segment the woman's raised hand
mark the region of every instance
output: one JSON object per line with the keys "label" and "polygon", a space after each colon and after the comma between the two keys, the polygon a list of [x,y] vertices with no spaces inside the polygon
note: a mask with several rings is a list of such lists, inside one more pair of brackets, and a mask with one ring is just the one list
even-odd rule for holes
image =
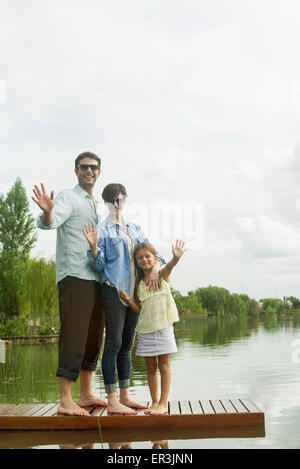
{"label": "woman's raised hand", "polygon": [[44,186],[42,182],[41,185],[41,190],[39,189],[37,185],[35,185],[33,191],[35,195],[35,199],[33,196],[32,199],[45,213],[49,213],[53,210],[54,204],[54,191],[51,191],[50,196],[50,198],[47,194]]}
{"label": "woman's raised hand", "polygon": [[87,223],[83,229],[83,232],[91,248],[97,248],[97,246],[99,239],[99,231],[100,230],[96,229],[94,222],[92,225],[89,223],[88,224]]}
{"label": "woman's raised hand", "polygon": [[175,247],[173,244],[172,247],[172,251],[173,255],[176,260],[179,260],[187,249],[186,247],[185,249],[185,242],[180,240],[176,240],[176,242]]}

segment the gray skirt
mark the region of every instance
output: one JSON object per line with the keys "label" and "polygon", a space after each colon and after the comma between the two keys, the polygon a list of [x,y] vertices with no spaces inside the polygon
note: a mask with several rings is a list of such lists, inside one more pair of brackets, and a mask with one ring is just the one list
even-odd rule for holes
{"label": "gray skirt", "polygon": [[155,356],[165,354],[173,353],[177,352],[177,348],[175,339],[174,334],[174,330],[173,325],[166,328],[155,332],[149,333],[138,333],[138,342],[136,351],[136,355],[141,356]]}

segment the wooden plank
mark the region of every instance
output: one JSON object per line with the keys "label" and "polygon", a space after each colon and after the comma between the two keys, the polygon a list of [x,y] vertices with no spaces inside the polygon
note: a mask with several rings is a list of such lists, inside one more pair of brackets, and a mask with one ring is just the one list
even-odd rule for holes
{"label": "wooden plank", "polygon": [[200,404],[202,408],[204,413],[207,414],[215,414],[215,412],[209,400],[202,400],[201,399]]}
{"label": "wooden plank", "polygon": [[47,404],[45,404],[36,412],[31,416],[36,417],[42,416],[46,413],[52,408],[53,408],[55,404],[51,403]]}
{"label": "wooden plank", "polygon": [[179,415],[181,414],[179,406],[179,402],[177,401],[170,401],[169,404],[169,415]]}
{"label": "wooden plank", "polygon": [[19,404],[19,406],[11,411],[11,413],[9,410],[9,414],[12,415],[16,416],[17,415],[22,415],[26,412],[31,409],[36,405],[34,404]]}
{"label": "wooden plank", "polygon": [[13,412],[17,410],[19,406],[19,404],[12,404],[14,405],[10,406],[7,410],[3,411],[4,412],[0,415],[5,415],[5,416],[9,415],[13,415]]}
{"label": "wooden plank", "polygon": [[29,417],[31,416],[43,407],[46,405],[44,404],[35,404],[31,409],[25,412],[24,411],[23,417]]}
{"label": "wooden plank", "polygon": [[222,399],[221,402],[226,411],[226,413],[237,413],[237,411],[230,401],[229,399]]}
{"label": "wooden plank", "polygon": [[182,416],[183,415],[188,415],[192,414],[192,411],[190,405],[188,401],[180,401],[179,403]]}
{"label": "wooden plank", "polygon": [[242,413],[248,412],[248,409],[241,403],[239,399],[230,399],[231,402],[235,408],[236,408],[237,412]]}
{"label": "wooden plank", "polygon": [[243,398],[245,399],[240,399],[243,405],[247,408],[249,412],[261,412],[261,411],[250,399],[246,398],[247,399]]}
{"label": "wooden plank", "polygon": [[57,410],[59,406],[58,402],[57,404],[55,404],[50,408],[49,409],[46,413],[43,414],[44,417],[49,416],[53,416],[57,414]]}
{"label": "wooden plank", "polygon": [[213,407],[216,413],[221,414],[226,413],[226,412],[220,401],[221,400],[210,400],[211,404]]}
{"label": "wooden plank", "polygon": [[17,405],[13,403],[9,404],[0,404],[0,415],[4,413],[10,409],[11,408]]}
{"label": "wooden plank", "polygon": [[201,406],[200,405],[199,401],[192,400],[194,401],[189,401],[190,403],[191,408],[193,415],[202,414],[204,413]]}
{"label": "wooden plank", "polygon": [[102,415],[106,409],[106,407],[97,407],[92,411],[91,416],[96,417],[98,417]]}

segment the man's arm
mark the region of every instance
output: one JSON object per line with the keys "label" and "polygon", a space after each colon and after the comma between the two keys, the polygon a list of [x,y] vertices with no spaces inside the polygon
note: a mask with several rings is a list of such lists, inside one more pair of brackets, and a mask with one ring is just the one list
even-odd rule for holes
{"label": "man's arm", "polygon": [[32,197],[32,200],[42,209],[42,214],[38,216],[37,223],[38,228],[46,230],[54,229],[60,226],[70,215],[72,211],[72,204],[70,199],[63,191],[58,195],[54,203],[54,191],[51,191],[50,198],[47,194],[45,188],[43,184],[41,184],[41,190],[35,185],[33,190],[35,197]]}

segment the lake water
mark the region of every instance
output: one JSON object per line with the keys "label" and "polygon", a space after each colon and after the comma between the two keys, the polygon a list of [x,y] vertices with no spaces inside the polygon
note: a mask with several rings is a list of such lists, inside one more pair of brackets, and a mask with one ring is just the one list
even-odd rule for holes
{"label": "lake water", "polygon": [[[250,436],[246,434],[231,435],[226,429],[222,434],[185,435],[178,438],[176,434],[166,439],[162,434],[152,435],[145,441],[131,441],[128,446],[134,449],[151,449],[155,440],[165,440],[161,445],[173,449],[209,448],[252,449],[284,448],[289,449],[300,448],[300,319],[281,319],[271,316],[262,320],[257,318],[225,319],[182,319],[176,326],[178,352],[171,357],[172,381],[170,400],[228,399],[249,397],[265,414],[265,436]],[[0,363],[0,403],[56,402],[59,398],[58,380],[55,376],[57,363],[57,345],[15,345],[6,351],[5,363]],[[17,432],[14,446],[40,448],[60,448],[85,445],[94,449],[119,447],[112,434],[111,442],[103,442],[100,436],[91,435],[87,432],[60,432],[55,440],[55,432]],[[131,388],[131,393],[134,398],[144,402],[149,399],[144,359],[133,352]],[[93,387],[96,394],[105,397],[104,388],[99,364],[93,379]],[[0,447],[9,446],[8,441],[15,435],[0,431]],[[79,395],[79,382],[73,384],[73,396],[76,400]]]}

